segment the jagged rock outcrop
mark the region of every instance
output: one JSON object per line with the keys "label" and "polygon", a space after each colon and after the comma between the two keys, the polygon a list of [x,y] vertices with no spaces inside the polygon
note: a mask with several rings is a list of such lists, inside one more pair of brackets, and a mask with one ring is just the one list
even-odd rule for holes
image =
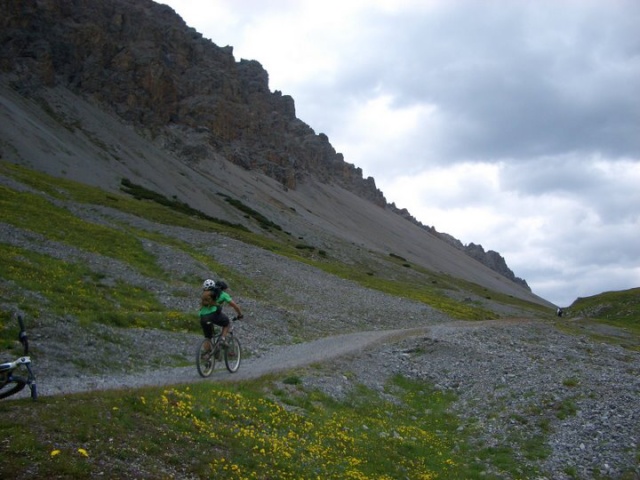
{"label": "jagged rock outcrop", "polygon": [[388,203],[372,177],[364,178],[361,169],[345,161],[342,154],[336,152],[325,133],[316,134],[312,128],[297,118],[293,98],[278,91],[270,92],[268,74],[256,60],[235,60],[232,46],[219,47],[186,24],[170,7],[146,0],[0,0],[0,72],[12,75],[14,88],[24,95],[37,98],[40,87],[60,85],[114,113],[188,164],[194,164],[219,155],[247,170],[258,170],[275,179],[288,189],[293,189],[310,177],[322,183],[336,184],[382,208],[386,208],[442,239],[508,278],[528,288],[525,281],[516,277],[499,254],[474,245],[464,246],[457,240],[419,222],[407,210]]}
{"label": "jagged rock outcrop", "polygon": [[492,250],[485,251],[482,245],[471,243],[465,246],[462,242],[450,235],[445,233],[438,232],[433,229],[434,233],[447,242],[464,252],[471,257],[479,261],[496,272],[531,291],[530,287],[524,279],[515,276],[512,270],[508,267],[504,258],[499,253]]}
{"label": "jagged rock outcrop", "polygon": [[465,246],[461,241],[450,235],[445,233],[439,232],[432,226],[427,226],[423,224],[410,214],[407,209],[399,209],[393,202],[390,206],[397,214],[420,227],[431,234],[436,236],[488,267],[505,277],[531,291],[530,287],[524,279],[515,276],[512,270],[508,267],[504,258],[499,253],[492,250],[485,251],[482,245],[478,245],[471,243]]}
{"label": "jagged rock outcrop", "polygon": [[[2,12],[0,42],[0,70],[17,74],[15,85],[25,93],[35,93],[40,85],[52,86],[59,83],[105,106],[132,124],[145,129],[151,135],[168,134],[166,143],[188,162],[216,153],[247,169],[258,169],[292,189],[309,174],[323,182],[335,182],[383,207],[387,202],[372,178],[363,179],[361,169],[345,162],[343,156],[335,151],[325,135],[316,133],[295,116],[294,100],[289,96],[269,90],[267,73],[257,61],[235,61],[231,47],[219,47],[188,26],[170,7],[147,0],[1,0],[0,7]],[[193,148],[188,139],[198,132],[199,148]]]}

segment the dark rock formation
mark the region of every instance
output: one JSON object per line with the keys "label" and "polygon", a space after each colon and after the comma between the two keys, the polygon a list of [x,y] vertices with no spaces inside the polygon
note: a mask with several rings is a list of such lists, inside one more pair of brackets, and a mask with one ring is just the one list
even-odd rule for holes
{"label": "dark rock formation", "polygon": [[515,276],[512,270],[508,267],[504,258],[499,253],[492,250],[485,251],[482,245],[471,243],[465,246],[462,242],[448,234],[437,232],[433,229],[438,236],[449,243],[503,276],[531,291],[530,287],[524,279]]}
{"label": "dark rock formation", "polygon": [[[342,155],[336,152],[325,135],[316,133],[296,117],[293,98],[278,92],[270,92],[267,73],[257,61],[235,61],[231,47],[219,47],[188,26],[171,8],[148,0],[1,0],[0,5],[3,15],[0,21],[0,70],[17,74],[16,84],[24,93],[35,92],[39,86],[61,84],[99,103],[132,124],[145,129],[151,135],[170,132],[188,141],[168,137],[167,145],[187,161],[195,161],[214,152],[247,169],[258,169],[292,189],[309,174],[323,182],[335,182],[383,207],[387,202],[372,178],[362,179],[362,170],[345,162]],[[188,142],[191,132],[207,132],[205,144],[195,149]]]}

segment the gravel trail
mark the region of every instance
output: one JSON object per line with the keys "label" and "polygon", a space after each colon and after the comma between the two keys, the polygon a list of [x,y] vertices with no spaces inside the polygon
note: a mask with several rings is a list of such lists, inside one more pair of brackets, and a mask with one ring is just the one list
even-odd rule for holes
{"label": "gravel trail", "polygon": [[281,346],[257,358],[247,358],[242,360],[240,370],[231,375],[220,362],[211,377],[204,379],[197,374],[195,365],[187,367],[176,367],[164,366],[147,370],[143,372],[101,375],[80,375],[44,378],[38,382],[40,395],[60,395],[97,390],[129,388],[138,388],[144,386],[172,385],[202,381],[240,381],[254,379],[267,375],[305,367],[317,363],[334,361],[345,355],[356,355],[373,346],[411,336],[425,333],[425,328],[401,330],[360,332],[333,336],[298,344]]}

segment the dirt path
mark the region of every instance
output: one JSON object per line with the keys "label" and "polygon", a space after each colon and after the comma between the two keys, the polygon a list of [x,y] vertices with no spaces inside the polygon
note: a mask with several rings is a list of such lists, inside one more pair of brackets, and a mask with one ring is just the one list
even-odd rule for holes
{"label": "dirt path", "polygon": [[[279,348],[259,357],[243,359],[240,370],[234,374],[230,374],[223,366],[217,368],[209,379],[217,381],[232,381],[254,379],[266,375],[306,366],[319,362],[333,360],[344,355],[357,354],[370,347],[380,343],[399,340],[411,336],[424,334],[429,328],[416,328],[396,330],[360,332],[328,337],[309,342],[279,347]],[[137,388],[145,386],[157,386],[190,383],[203,380],[197,373],[194,366],[171,368],[160,368],[144,373],[57,378],[38,378],[38,387],[40,395],[56,395],[89,391],[128,388]]]}
{"label": "dirt path", "polygon": [[[301,368],[320,362],[331,361],[346,355],[358,355],[368,348],[385,343],[393,343],[409,337],[429,334],[430,329],[442,329],[480,328],[528,322],[532,320],[509,319],[478,322],[458,321],[418,328],[358,332],[322,338],[314,341],[279,347],[261,356],[243,359],[240,370],[234,374],[230,374],[223,366],[219,366],[209,379],[216,381],[239,381],[252,379],[297,368]],[[195,365],[185,367],[162,367],[142,373],[54,378],[38,377],[38,386],[40,395],[57,395],[98,390],[137,388],[147,386],[157,386],[190,383],[204,380],[197,373]]]}

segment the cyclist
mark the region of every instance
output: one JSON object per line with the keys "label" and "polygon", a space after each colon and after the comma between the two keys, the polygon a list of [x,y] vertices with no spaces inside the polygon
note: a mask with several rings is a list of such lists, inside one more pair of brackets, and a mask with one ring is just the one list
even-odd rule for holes
{"label": "cyclist", "polygon": [[203,282],[203,292],[201,298],[201,307],[199,312],[201,325],[205,338],[211,339],[213,336],[213,324],[222,327],[221,338],[222,345],[226,346],[226,336],[229,330],[230,324],[230,320],[222,311],[223,304],[228,304],[237,312],[237,319],[243,318],[242,311],[227,292],[228,286],[224,281],[216,281],[208,279]]}

